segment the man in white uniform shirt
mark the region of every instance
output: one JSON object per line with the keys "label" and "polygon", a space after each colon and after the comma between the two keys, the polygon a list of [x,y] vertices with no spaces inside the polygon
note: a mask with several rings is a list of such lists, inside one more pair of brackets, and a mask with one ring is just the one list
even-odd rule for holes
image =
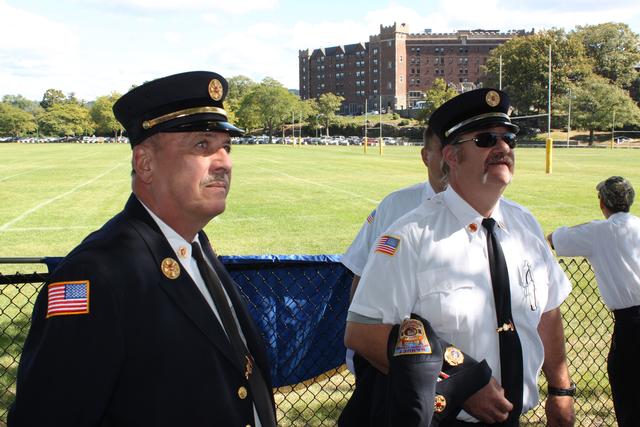
{"label": "man in white uniform shirt", "polygon": [[446,185],[442,179],[442,172],[441,163],[442,157],[441,144],[437,136],[435,136],[431,128],[426,127],[423,136],[424,145],[421,151],[422,160],[428,171],[428,180],[393,192],[386,196],[374,210],[368,216],[356,237],[342,258],[341,263],[355,274],[351,291],[351,296],[356,288],[370,252],[379,237],[392,223],[405,214],[419,206],[424,201],[445,189]]}
{"label": "man in white uniform shirt", "polygon": [[[575,417],[571,395],[574,390],[567,370],[561,314],[558,307],[570,292],[571,286],[549,249],[535,219],[525,210],[500,198],[513,176],[516,126],[508,118],[509,101],[505,93],[492,89],[480,89],[465,93],[447,102],[432,114],[429,124],[442,142],[445,174],[448,178],[449,187],[391,225],[379,240],[367,263],[350,308],[344,342],[383,372],[387,372],[389,362],[385,350],[390,329],[414,313],[428,320],[440,337],[452,343],[477,360],[486,359],[493,372],[494,379],[465,402],[464,410],[450,426],[476,422],[511,426],[518,425],[520,415],[538,404],[537,376],[542,367],[552,392],[546,404],[548,426],[573,425]],[[504,338],[510,345],[502,345]]]}
{"label": "man in white uniform shirt", "polygon": [[598,220],[572,227],[560,227],[547,237],[559,256],[582,256],[587,258],[595,271],[595,276],[603,299],[608,308],[613,312],[615,319],[614,331],[608,361],[608,371],[618,425],[623,427],[640,425],[640,414],[637,409],[640,402],[640,389],[637,384],[640,379],[640,369],[638,363],[640,359],[640,271],[640,218],[630,214],[629,210],[634,200],[635,192],[629,181],[619,176],[613,176],[597,185],[599,204],[605,220]]}

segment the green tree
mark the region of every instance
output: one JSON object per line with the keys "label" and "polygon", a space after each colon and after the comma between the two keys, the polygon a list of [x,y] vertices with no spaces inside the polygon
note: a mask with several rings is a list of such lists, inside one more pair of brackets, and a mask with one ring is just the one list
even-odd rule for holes
{"label": "green tree", "polygon": [[20,109],[29,113],[34,114],[38,113],[42,111],[42,107],[40,106],[39,102],[30,100],[21,95],[3,95],[2,102],[9,104]]}
{"label": "green tree", "polygon": [[61,104],[65,102],[66,98],[64,94],[61,90],[55,89],[46,90],[40,103],[41,107],[46,110],[57,104]]}
{"label": "green tree", "polygon": [[317,103],[317,110],[319,115],[319,119],[326,129],[326,135],[329,136],[329,127],[334,120],[336,116],[335,112],[339,111],[341,105],[344,100],[343,96],[338,96],[332,93],[324,93],[318,98]]}
{"label": "green tree", "polygon": [[593,144],[594,130],[607,130],[612,128],[615,113],[615,126],[620,127],[627,125],[640,126],[640,109],[625,90],[611,83],[606,78],[594,75],[586,80],[581,84],[572,89],[572,112],[571,119],[573,128],[588,130],[590,134],[590,144]]}
{"label": "green tree", "polygon": [[259,124],[265,128],[269,136],[269,142],[271,142],[274,130],[287,123],[296,107],[299,98],[289,92],[284,86],[274,79],[267,77],[260,83],[250,90],[242,99],[238,112],[238,123],[248,130],[256,128]]}
{"label": "green tree", "polygon": [[440,78],[436,78],[431,88],[426,91],[425,96],[425,107],[417,115],[418,120],[426,122],[432,113],[443,104],[450,99],[458,95],[457,90],[446,83],[444,79]]}
{"label": "green tree", "polygon": [[608,79],[613,83],[628,90],[639,75],[634,66],[640,62],[640,36],[632,31],[627,24],[619,23],[605,23],[596,25],[578,26],[571,36],[577,39],[584,46],[587,56],[593,60],[594,66],[594,72]]}
{"label": "green tree", "polygon": [[511,103],[520,115],[526,115],[532,112],[546,112],[548,108],[548,78],[549,46],[552,50],[552,99],[565,94],[572,83],[579,82],[583,80],[592,73],[590,60],[586,56],[583,45],[576,38],[569,38],[563,30],[553,29],[522,37],[515,37],[492,51],[486,63],[486,77],[484,82],[486,87],[499,87],[500,70],[500,56],[502,56],[502,87],[509,95]]}
{"label": "green tree", "polygon": [[258,84],[248,77],[240,75],[228,78],[228,94],[224,101],[229,121],[233,123],[238,120],[236,116],[243,98],[248,93]]}
{"label": "green tree", "polygon": [[37,126],[36,121],[33,115],[21,109],[6,102],[2,102],[0,105],[0,135],[19,137],[37,131]]}
{"label": "green tree", "polygon": [[121,96],[119,93],[113,92],[109,95],[98,97],[90,108],[90,115],[95,125],[96,131],[98,134],[105,135],[112,134],[117,138],[119,133],[121,135],[124,130],[122,126],[116,119],[112,110],[114,104]]}
{"label": "green tree", "polygon": [[94,130],[94,124],[90,117],[89,110],[84,106],[72,103],[55,103],[37,117],[38,122],[41,133],[45,135],[58,136],[78,136],[92,134]]}
{"label": "green tree", "polygon": [[300,104],[299,110],[302,116],[302,120],[306,122],[309,130],[317,131],[320,127],[320,115],[317,101],[314,99],[306,99],[308,100],[301,101]]}

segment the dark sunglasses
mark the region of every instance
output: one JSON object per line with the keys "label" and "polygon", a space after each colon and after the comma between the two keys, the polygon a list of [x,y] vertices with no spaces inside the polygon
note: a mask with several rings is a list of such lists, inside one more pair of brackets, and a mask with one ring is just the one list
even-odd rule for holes
{"label": "dark sunglasses", "polygon": [[485,132],[478,134],[473,138],[462,140],[455,141],[454,144],[460,144],[464,142],[471,141],[475,142],[476,146],[485,148],[492,147],[496,145],[500,139],[504,140],[511,149],[516,148],[516,134],[510,132],[504,133],[497,133]]}

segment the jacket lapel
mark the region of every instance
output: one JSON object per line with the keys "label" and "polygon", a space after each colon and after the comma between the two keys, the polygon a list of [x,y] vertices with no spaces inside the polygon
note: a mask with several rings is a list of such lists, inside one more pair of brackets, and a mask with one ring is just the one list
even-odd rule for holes
{"label": "jacket lapel", "polygon": [[221,353],[225,355],[239,370],[243,369],[238,358],[234,353],[230,345],[227,337],[220,323],[194,282],[182,265],[180,275],[175,279],[171,279],[162,273],[161,264],[166,257],[176,261],[175,253],[155,222],[133,194],[124,208],[124,214],[145,242],[153,258],[158,270],[158,285]]}

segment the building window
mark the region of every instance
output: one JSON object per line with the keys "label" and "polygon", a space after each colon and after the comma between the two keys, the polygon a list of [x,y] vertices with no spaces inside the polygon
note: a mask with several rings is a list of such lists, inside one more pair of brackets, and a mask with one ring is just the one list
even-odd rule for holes
{"label": "building window", "polygon": [[374,55],[378,53],[378,49],[376,48],[374,48],[372,52]]}
{"label": "building window", "polygon": [[390,39],[387,43],[388,47],[391,47],[392,46],[392,42]]}
{"label": "building window", "polygon": [[391,61],[388,61],[388,69],[392,69],[393,67],[393,65]]}
{"label": "building window", "polygon": [[387,89],[392,89],[392,82],[389,81],[387,84]]}
{"label": "building window", "polygon": [[399,62],[402,63],[403,62],[403,58],[402,54],[399,58]]}
{"label": "building window", "polygon": [[403,77],[401,74],[399,77],[399,81],[401,82],[405,81],[403,79]]}

